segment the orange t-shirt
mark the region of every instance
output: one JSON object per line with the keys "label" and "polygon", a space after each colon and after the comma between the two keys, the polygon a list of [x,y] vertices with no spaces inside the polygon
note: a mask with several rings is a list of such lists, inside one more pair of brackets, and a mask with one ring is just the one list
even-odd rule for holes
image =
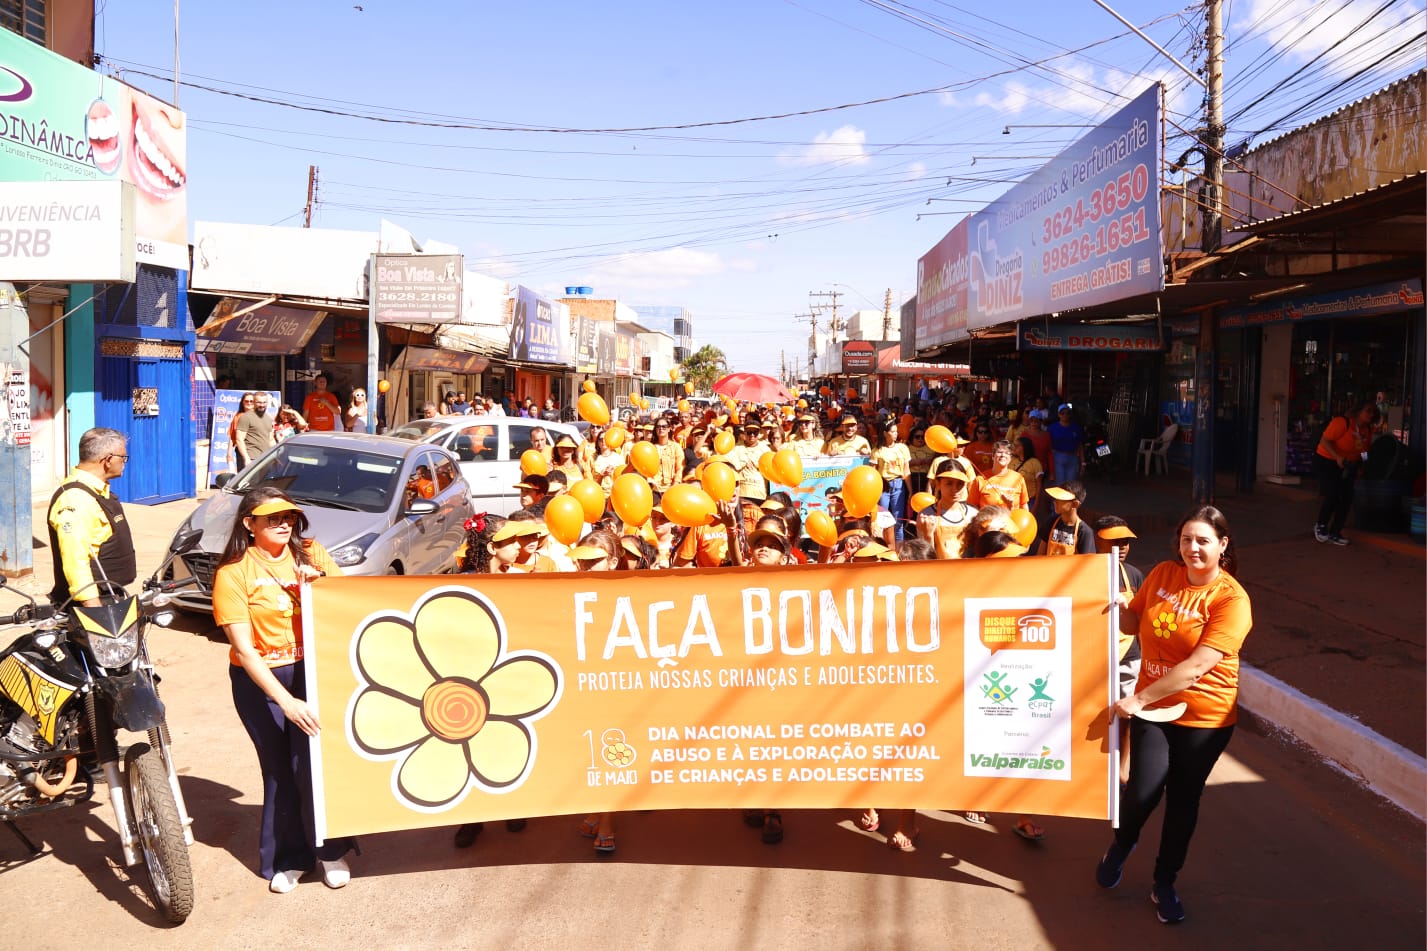
{"label": "orange t-shirt", "polygon": [[982,476],[975,484],[976,490],[973,494],[978,508],[988,505],[1000,505],[1009,509],[1026,508],[1029,498],[1024,477],[1017,471],[1008,469],[998,475]]}
{"label": "orange t-shirt", "polygon": [[719,523],[714,525],[698,526],[693,527],[680,546],[677,554],[680,559],[691,559],[697,567],[718,567],[723,565],[728,553],[730,544],[726,525]]}
{"label": "orange t-shirt", "polygon": [[[213,616],[218,625],[249,624],[257,654],[271,667],[286,666],[304,658],[300,636],[300,606],[297,596],[296,566],[290,551],[285,551],[282,558],[273,561],[256,547],[249,547],[241,560],[219,567],[213,583]],[[308,540],[307,547],[313,565],[328,575],[342,575],[341,571],[323,546],[314,540]],[[230,649],[230,664],[240,666],[236,649]]]}
{"label": "orange t-shirt", "polygon": [[338,421],[341,410],[340,404],[335,396],[328,391],[309,393],[304,400],[303,415],[308,422],[310,429],[314,431],[335,431],[339,428]]}
{"label": "orange t-shirt", "polygon": [[1361,454],[1368,449],[1371,433],[1370,429],[1350,423],[1346,417],[1339,416],[1332,419],[1326,428],[1315,451],[1317,456],[1330,460],[1334,458],[1322,449],[1321,443],[1326,442],[1330,444],[1350,463],[1359,461]]}
{"label": "orange t-shirt", "polygon": [[1240,649],[1252,626],[1250,599],[1240,584],[1225,571],[1207,586],[1189,585],[1186,568],[1177,562],[1163,562],[1156,566],[1134,596],[1129,608],[1138,614],[1142,667],[1136,690],[1142,690],[1169,672],[1201,643],[1223,653],[1223,659],[1191,686],[1161,702],[1165,705],[1183,700],[1187,705],[1185,713],[1175,723],[1193,727],[1223,727],[1236,723]]}

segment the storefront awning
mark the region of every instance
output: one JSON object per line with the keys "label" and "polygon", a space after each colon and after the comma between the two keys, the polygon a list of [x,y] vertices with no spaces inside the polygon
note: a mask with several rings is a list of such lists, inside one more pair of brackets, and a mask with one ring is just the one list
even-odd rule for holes
{"label": "storefront awning", "polygon": [[941,377],[957,377],[969,375],[969,368],[966,364],[938,363],[902,360],[898,348],[893,347],[882,350],[878,354],[876,372],[878,376]]}
{"label": "storefront awning", "polygon": [[490,357],[474,353],[448,349],[439,349],[417,346],[407,346],[398,357],[393,366],[397,369],[412,371],[429,371],[438,370],[456,373],[475,374],[483,372],[490,365]]}
{"label": "storefront awning", "polygon": [[285,355],[301,351],[328,313],[324,310],[303,310],[277,304],[270,297],[266,301],[250,302],[231,297],[224,297],[213,310],[205,324],[197,329],[195,343],[198,352],[214,354],[265,355]]}

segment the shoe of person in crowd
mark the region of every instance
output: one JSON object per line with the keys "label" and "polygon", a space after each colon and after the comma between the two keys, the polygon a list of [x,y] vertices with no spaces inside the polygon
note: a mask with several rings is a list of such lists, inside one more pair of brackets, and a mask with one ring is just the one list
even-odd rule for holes
{"label": "shoe of person in crowd", "polygon": [[1127,850],[1121,848],[1117,842],[1113,841],[1097,866],[1095,872],[1095,880],[1100,887],[1108,889],[1116,887],[1121,881],[1124,865],[1129,856],[1135,850],[1133,845]]}
{"label": "shoe of person in crowd", "polygon": [[1332,537],[1325,526],[1321,525],[1315,525],[1314,530],[1314,537],[1317,542],[1322,543],[1328,543]]}
{"label": "shoe of person in crowd", "polygon": [[283,870],[275,873],[270,881],[270,891],[277,894],[287,894],[295,889],[302,873],[297,870]]}
{"label": "shoe of person in crowd", "polygon": [[338,858],[334,860],[318,860],[324,884],[328,887],[334,889],[339,889],[346,886],[350,880],[350,868],[345,858]]}
{"label": "shoe of person in crowd", "polygon": [[1350,544],[1350,541],[1344,537],[1338,534],[1333,534],[1329,536],[1329,540],[1333,544],[1340,547],[1346,546]]}
{"label": "shoe of person in crowd", "polygon": [[1185,911],[1175,889],[1172,885],[1155,884],[1152,889],[1151,898],[1156,907],[1158,920],[1162,923],[1169,924],[1176,924],[1185,920]]}

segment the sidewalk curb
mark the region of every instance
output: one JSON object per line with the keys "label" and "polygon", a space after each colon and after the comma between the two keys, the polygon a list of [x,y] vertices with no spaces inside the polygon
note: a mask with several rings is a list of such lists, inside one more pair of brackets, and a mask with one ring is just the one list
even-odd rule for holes
{"label": "sidewalk curb", "polygon": [[1249,712],[1295,737],[1319,754],[1331,760],[1377,793],[1420,820],[1427,820],[1427,760],[1402,746],[1268,674],[1244,663],[1240,671],[1240,703]]}

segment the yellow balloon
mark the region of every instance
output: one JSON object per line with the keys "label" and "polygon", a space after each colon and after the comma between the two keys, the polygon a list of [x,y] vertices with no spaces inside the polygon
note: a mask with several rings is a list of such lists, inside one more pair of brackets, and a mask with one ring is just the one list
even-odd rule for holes
{"label": "yellow balloon", "polygon": [[585,392],[577,399],[577,410],[582,419],[596,426],[603,426],[608,424],[610,420],[610,414],[607,404],[596,392]]}
{"label": "yellow balloon", "polygon": [[804,476],[801,458],[796,451],[790,448],[785,448],[779,450],[774,456],[771,467],[776,477],[775,481],[780,484],[792,487],[800,485]]}
{"label": "yellow balloon", "polygon": [[658,449],[651,443],[646,441],[641,441],[634,444],[630,451],[630,461],[638,473],[647,478],[652,478],[658,474],[660,469],[660,462]]}
{"label": "yellow balloon", "polygon": [[653,504],[652,490],[644,477],[636,473],[625,473],[614,480],[611,493],[611,503],[616,513],[623,522],[631,526],[641,526],[649,519]]}
{"label": "yellow balloon", "polygon": [[615,425],[606,430],[604,434],[605,443],[611,450],[617,450],[625,441],[628,432],[621,426]]}
{"label": "yellow balloon", "polygon": [[681,483],[670,487],[661,497],[661,508],[667,518],[678,525],[691,527],[709,524],[715,516],[716,508],[714,501],[707,492],[698,486],[686,483]]}
{"label": "yellow balloon", "polygon": [[735,439],[732,432],[724,431],[717,434],[714,438],[713,446],[715,453],[722,455],[726,455],[731,452],[735,445]]}
{"label": "yellow balloon", "polygon": [[870,515],[876,511],[878,501],[883,491],[883,480],[875,468],[868,465],[861,465],[850,470],[845,477],[842,492],[843,503],[849,515],[858,518]]}
{"label": "yellow balloon", "polygon": [[757,460],[759,471],[763,478],[771,482],[777,481],[774,465],[776,453],[769,451],[765,451]]}
{"label": "yellow balloon", "polygon": [[809,404],[806,399],[798,399],[796,406],[798,410],[806,410]]}
{"label": "yellow balloon", "polygon": [[804,525],[807,535],[820,546],[830,547],[836,543],[838,534],[835,521],[824,511],[814,511],[809,513]]}
{"label": "yellow balloon", "polygon": [[1010,520],[1015,530],[1012,533],[1017,543],[1026,548],[1030,548],[1036,539],[1038,531],[1037,521],[1032,513],[1028,510],[1018,508],[1011,511]]}
{"label": "yellow balloon", "polygon": [[546,475],[548,471],[548,462],[539,450],[529,449],[522,453],[520,460],[521,471],[523,475]]}
{"label": "yellow balloon", "polygon": [[684,382],[684,391],[686,395],[691,395],[694,393],[695,389],[694,383],[692,381]]}
{"label": "yellow balloon", "polygon": [[595,381],[586,379],[582,385],[583,391],[587,393],[596,393],[596,386]]}
{"label": "yellow balloon", "polygon": [[679,413],[689,413],[691,408],[688,401],[682,399],[678,401],[677,408]]}
{"label": "yellow balloon", "polygon": [[582,507],[585,522],[594,523],[603,517],[606,505],[606,498],[604,492],[598,483],[590,479],[580,479],[570,486],[565,494],[575,499]]}
{"label": "yellow balloon", "polygon": [[544,513],[545,524],[556,539],[566,545],[571,545],[578,541],[585,519],[584,510],[579,501],[565,493],[551,498],[547,504]]}
{"label": "yellow balloon", "polygon": [[680,375],[680,370],[677,368],[669,370],[669,380],[673,382],[678,380]]}
{"label": "yellow balloon", "polygon": [[946,427],[942,425],[933,425],[926,430],[925,437],[925,443],[932,451],[942,454],[948,454],[954,451],[959,444],[953,433]]}
{"label": "yellow balloon", "polygon": [[737,475],[729,465],[721,462],[701,464],[700,482],[706,492],[717,502],[729,502],[735,497],[737,486]]}

